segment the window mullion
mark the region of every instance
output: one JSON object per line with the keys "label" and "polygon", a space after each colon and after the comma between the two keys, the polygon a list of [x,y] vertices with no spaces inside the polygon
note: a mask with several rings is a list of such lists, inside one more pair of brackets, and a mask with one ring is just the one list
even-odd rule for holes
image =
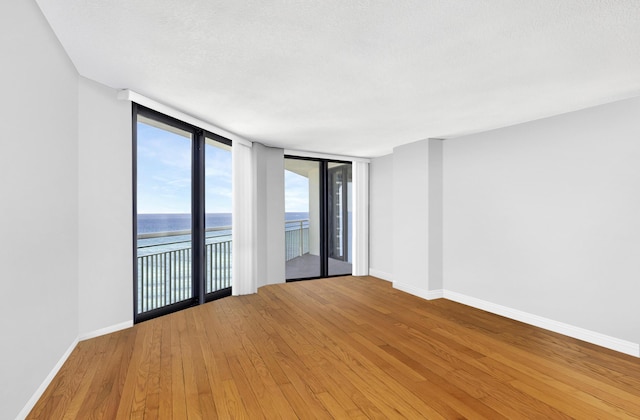
{"label": "window mullion", "polygon": [[193,136],[192,190],[192,266],[194,295],[199,305],[205,303],[205,269],[204,265],[205,257],[205,202],[204,198],[205,186],[205,163],[204,149],[205,138],[203,130],[196,130]]}

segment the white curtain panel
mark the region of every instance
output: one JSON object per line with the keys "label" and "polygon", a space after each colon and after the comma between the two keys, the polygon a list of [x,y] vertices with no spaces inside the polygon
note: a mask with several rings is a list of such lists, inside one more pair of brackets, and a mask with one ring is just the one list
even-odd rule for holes
{"label": "white curtain panel", "polygon": [[369,230],[369,163],[361,161],[352,161],[353,187],[353,242],[352,246],[353,252],[353,257],[352,274],[355,276],[364,276],[369,274],[369,238],[368,234]]}
{"label": "white curtain panel", "polygon": [[251,147],[235,141],[232,148],[232,209],[233,213],[232,226],[233,234],[232,249],[232,292],[233,296],[257,293],[257,282],[255,266],[256,259],[255,222],[256,203],[253,192],[254,170],[252,159]]}

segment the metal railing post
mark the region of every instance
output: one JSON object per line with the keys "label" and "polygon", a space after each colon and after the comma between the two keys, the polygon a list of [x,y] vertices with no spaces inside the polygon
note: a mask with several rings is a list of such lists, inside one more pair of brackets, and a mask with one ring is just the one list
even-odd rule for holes
{"label": "metal railing post", "polygon": [[303,222],[302,220],[298,223],[300,223],[300,244],[299,249],[300,247],[300,254],[298,255],[302,256],[303,254],[304,249],[303,248]]}

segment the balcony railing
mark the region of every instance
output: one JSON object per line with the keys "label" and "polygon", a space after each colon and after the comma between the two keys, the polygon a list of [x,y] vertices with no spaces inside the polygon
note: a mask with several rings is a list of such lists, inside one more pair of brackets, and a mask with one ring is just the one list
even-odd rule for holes
{"label": "balcony railing", "polygon": [[[138,314],[193,298],[193,286],[191,274],[191,230],[138,234],[138,255],[137,259],[138,269]],[[205,284],[205,292],[209,293],[231,287],[232,255],[231,225],[206,229],[205,253],[206,259]],[[309,252],[309,219],[285,221],[285,246],[286,262]]]}
{"label": "balcony railing", "polygon": [[[190,230],[179,231],[138,234],[138,314],[189,299],[193,297],[193,286],[191,274],[191,263],[192,259]],[[206,259],[205,282],[205,292],[209,293],[231,287],[232,252],[231,241],[231,226],[210,228],[206,229],[205,254]]]}
{"label": "balcony railing", "polygon": [[285,261],[288,261],[305,254],[309,253],[309,219],[302,219],[300,220],[285,221]]}

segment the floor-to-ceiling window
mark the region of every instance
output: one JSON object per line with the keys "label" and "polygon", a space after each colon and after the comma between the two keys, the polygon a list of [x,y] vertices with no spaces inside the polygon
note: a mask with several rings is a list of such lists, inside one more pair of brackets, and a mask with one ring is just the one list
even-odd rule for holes
{"label": "floor-to-ceiling window", "polygon": [[351,192],[352,186],[351,163],[317,159],[299,158],[290,156],[285,158],[285,238],[286,280],[295,280],[352,274],[351,258]]}
{"label": "floor-to-ceiling window", "polygon": [[134,108],[134,151],[135,155],[134,210],[135,214],[134,319],[138,322],[231,294],[231,141],[188,124],[140,106]]}

